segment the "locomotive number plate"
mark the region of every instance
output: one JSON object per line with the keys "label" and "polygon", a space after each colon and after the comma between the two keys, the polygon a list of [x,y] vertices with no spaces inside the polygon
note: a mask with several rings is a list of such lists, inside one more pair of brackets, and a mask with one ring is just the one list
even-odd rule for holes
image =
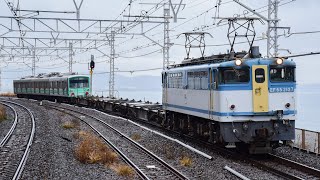
{"label": "locomotive number plate", "polygon": [[289,92],[294,92],[294,87],[279,87],[275,88],[270,88],[269,91],[270,93],[274,93]]}

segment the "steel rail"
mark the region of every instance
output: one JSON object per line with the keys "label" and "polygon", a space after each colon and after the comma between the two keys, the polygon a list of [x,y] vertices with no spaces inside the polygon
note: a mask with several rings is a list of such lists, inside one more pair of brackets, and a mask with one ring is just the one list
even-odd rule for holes
{"label": "steel rail", "polygon": [[[259,168],[272,174],[279,177],[286,179],[292,179],[299,180],[304,179],[295,175],[284,172],[272,167],[266,165],[261,162],[260,162],[254,158],[248,157],[247,155],[241,154],[237,152],[226,149],[219,146],[214,145],[214,144],[203,141],[196,140],[192,137],[185,135],[181,137],[191,140],[200,145],[209,148],[226,157],[232,158],[249,163],[250,164],[255,167]],[[163,130],[170,133],[174,133],[181,136],[181,133],[180,133],[166,129],[157,125],[153,123],[148,122],[133,118],[133,120],[138,120],[138,121],[152,126],[157,128],[161,128]],[[317,169],[311,174],[317,176],[315,177],[319,177]],[[119,115],[118,113],[110,112],[112,114]],[[127,116],[120,115],[122,118]],[[85,115],[89,117],[91,116],[89,115]],[[305,172],[304,170],[301,172]]]}
{"label": "steel rail", "polygon": [[[229,150],[225,148],[208,142],[193,138],[193,137],[186,135],[184,135],[180,133],[175,131],[169,130],[151,122],[144,121],[136,118],[130,118],[133,120],[141,122],[141,123],[150,125],[154,127],[159,128],[167,132],[168,133],[172,133],[190,141],[194,142],[200,146],[204,146],[207,148],[211,149],[217,153],[224,156],[246,162],[252,165],[253,166],[268,172],[276,176],[286,179],[291,180],[291,179],[296,180],[302,180],[303,178],[284,172],[272,167],[266,165],[252,158],[250,158],[246,155],[241,154],[235,151]],[[119,116],[119,114],[112,112],[109,113],[117,115]],[[124,117],[126,116],[120,115],[120,117]],[[129,118],[131,117],[126,117]]]}
{"label": "steel rail", "polygon": [[18,180],[20,177],[21,173],[22,173],[26,163],[26,161],[28,157],[32,143],[34,138],[35,132],[35,119],[33,114],[29,109],[22,105],[14,102],[3,100],[1,100],[1,102],[10,103],[8,104],[13,104],[22,108],[26,110],[30,116],[32,121],[32,127],[30,135],[27,146],[26,147],[25,151],[22,158],[21,159],[17,169],[16,170],[14,175],[12,179],[13,180]]}
{"label": "steel rail", "polygon": [[296,169],[304,172],[314,176],[320,178],[320,170],[303,164],[287,159],[273,154],[268,154],[269,157],[277,161],[279,163],[284,165],[289,166]]}
{"label": "steel rail", "polygon": [[122,157],[122,159],[130,165],[142,179],[149,180],[149,179],[131,160],[123,153],[110,141],[104,136],[103,136],[101,132],[99,131],[94,127],[90,124],[79,117],[76,116],[72,114],[66,112],[65,109],[66,108],[61,108],[54,106],[49,106],[52,108],[58,111],[64,112],[65,113],[69,115],[78,119],[83,122],[87,125],[101,137],[108,145]]}
{"label": "steel rail", "polygon": [[[125,139],[133,144],[139,149],[145,152],[149,155],[154,159],[160,163],[166,168],[174,174],[180,179],[186,180],[188,178],[173,167],[167,163],[150,151],[145,148],[141,145],[134,141],[133,140],[110,125],[102,120],[91,115],[80,112],[72,109],[67,108],[63,108],[61,109],[66,109],[73,112],[84,115],[91,118],[96,120],[103,124],[107,127],[112,130]],[[53,106],[52,104],[51,107]]]}
{"label": "steel rail", "polygon": [[7,104],[0,102],[2,104],[5,106],[9,107],[14,113],[14,122],[10,129],[6,135],[2,140],[0,143],[0,148],[1,148],[7,143],[15,129],[18,121],[18,116],[16,110],[11,106]]}
{"label": "steel rail", "polygon": [[233,174],[239,178],[243,180],[251,180],[233,169],[227,166],[226,166],[223,168]]}

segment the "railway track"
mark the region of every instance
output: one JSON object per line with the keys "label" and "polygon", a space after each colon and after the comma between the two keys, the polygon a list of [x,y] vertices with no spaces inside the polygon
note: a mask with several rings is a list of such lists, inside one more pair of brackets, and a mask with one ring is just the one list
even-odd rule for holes
{"label": "railway track", "polygon": [[188,178],[180,172],[157,156],[139,144],[99,118],[71,109],[64,107],[60,107],[52,105],[46,105],[57,110],[62,111],[81,120],[88,125],[106,141],[126,162],[131,165],[138,175],[143,179],[178,179],[183,180]]}
{"label": "railway track", "polygon": [[[292,179],[296,180],[309,179],[320,179],[320,170],[282,157],[271,154],[263,155],[251,156],[245,153],[241,153],[230,149],[227,149],[221,146],[217,146],[207,142],[198,140],[186,135],[183,135],[182,138],[186,139],[206,148],[211,149],[215,152],[228,158],[237,159],[235,160],[243,161],[252,165],[253,166],[265,171],[269,172],[274,175],[280,177],[284,179],[292,180]],[[173,132],[174,134],[182,136],[177,132]],[[282,170],[286,168],[286,171]],[[171,132],[173,131],[167,131]]]}
{"label": "railway track", "polygon": [[[241,153],[236,151],[212,144],[205,141],[200,141],[190,136],[182,135],[182,138],[186,139],[193,142],[198,145],[206,148],[211,149],[215,152],[228,158],[237,159],[237,160],[246,162],[262,170],[269,172],[274,175],[280,177],[284,179],[292,180],[313,179],[320,179],[320,170],[285,158],[271,154],[263,155],[259,156],[251,156],[245,153]],[[165,129],[169,134],[170,132],[175,134],[181,136],[181,133]],[[151,125],[156,126],[152,123],[146,123]],[[287,169],[287,171],[283,171],[283,169]]]}
{"label": "railway track", "polygon": [[19,178],[23,170],[27,160],[35,133],[35,119],[32,113],[29,109],[24,106],[20,104],[8,101],[1,100],[0,103],[8,107],[13,110],[15,118],[14,122],[11,128],[5,137],[0,144],[0,179],[11,179],[15,180]]}
{"label": "railway track", "polygon": [[[268,172],[284,179],[320,179],[320,170],[302,164],[280,157],[270,154],[267,155],[262,158],[258,156],[253,157],[246,154],[242,154],[238,152],[224,148],[219,146],[215,146],[212,144],[207,142],[196,140],[192,137],[185,135],[181,134],[178,132],[171,131],[163,128],[153,123],[148,122],[141,120],[133,119],[140,122],[151,126],[166,132],[177,135],[183,138],[193,142],[203,147],[209,148],[213,150],[213,152],[217,153],[224,156],[228,158],[236,159],[250,164],[260,169]],[[102,123],[105,127],[110,128],[110,127],[100,119],[94,117],[86,114],[82,114],[82,115],[89,118],[94,119],[98,122]],[[118,131],[118,135],[122,136],[122,137],[130,139],[124,135],[119,132]],[[76,113],[81,113],[74,110],[68,109]],[[149,169],[142,169],[141,172],[148,170]],[[146,162],[141,164],[146,165]],[[67,109],[64,106],[63,109]]]}
{"label": "railway track", "polygon": [[[261,160],[260,159],[260,163],[267,164],[267,166],[272,167],[272,169],[278,169],[280,165],[281,166],[284,166],[288,168],[288,172],[283,176],[284,178],[297,179],[320,179],[320,170],[291,160],[275,155],[271,154],[267,154],[265,159]],[[292,176],[287,176],[287,174],[289,174]]]}
{"label": "railway track", "polygon": [[[320,179],[320,170],[286,159],[282,157],[278,157],[274,155],[270,154],[262,158],[252,157],[248,156],[248,154],[243,154],[236,151],[230,150],[223,147],[219,146],[203,141],[194,138],[190,136],[166,129],[162,127],[157,124],[138,119],[132,119],[138,121],[143,124],[146,124],[153,127],[166,132],[170,134],[175,134],[175,135],[199,145],[199,146],[211,149],[215,152],[228,158],[236,159],[240,161],[243,161],[250,164],[255,167],[268,172],[276,176],[280,177],[284,179],[297,179],[295,180],[304,179]],[[290,171],[281,170],[285,168]],[[282,165],[281,169],[278,167]],[[117,115],[119,114],[114,114]]]}

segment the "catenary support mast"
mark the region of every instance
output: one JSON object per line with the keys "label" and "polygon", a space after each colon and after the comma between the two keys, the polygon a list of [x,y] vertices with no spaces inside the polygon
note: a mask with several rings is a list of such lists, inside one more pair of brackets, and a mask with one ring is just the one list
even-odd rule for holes
{"label": "catenary support mast", "polygon": [[110,69],[109,86],[109,98],[114,98],[114,87],[115,83],[114,72],[115,66],[114,68],[115,52],[115,45],[114,47],[115,39],[115,31],[111,31],[110,41],[109,42],[111,51],[110,54]]}

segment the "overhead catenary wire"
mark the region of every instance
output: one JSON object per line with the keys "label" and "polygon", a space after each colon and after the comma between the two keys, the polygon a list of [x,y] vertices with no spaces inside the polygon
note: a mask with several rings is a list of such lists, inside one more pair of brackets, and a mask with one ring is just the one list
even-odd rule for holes
{"label": "overhead catenary wire", "polygon": [[[148,12],[148,15],[151,15],[152,14],[161,8],[163,5],[160,4],[166,0],[163,0],[157,4],[145,12]],[[143,16],[141,17],[140,18],[135,21],[137,21],[136,25],[140,23],[142,20],[146,18],[146,17]],[[88,50],[83,51],[83,53],[87,52],[90,48],[88,48]],[[97,49],[98,48],[104,45],[98,45]],[[125,32],[129,31],[129,29],[126,29]],[[63,51],[63,54],[68,52],[69,51],[65,51],[64,53]],[[60,54],[59,54],[60,56],[62,55]],[[66,57],[65,55],[64,58]],[[133,24],[132,22],[131,24]]]}
{"label": "overhead catenary wire", "polygon": [[[134,56],[130,57],[131,56],[123,56],[123,58],[134,58]],[[136,48],[137,49],[131,49],[133,50],[129,52],[134,52],[140,50]],[[218,46],[219,44],[212,44],[214,45],[207,45],[210,46]],[[260,41],[265,39],[257,39],[257,41]],[[230,45],[228,44],[221,44],[219,45]],[[181,45],[177,44],[175,45],[179,46]],[[144,47],[146,48],[142,48],[145,49],[149,47]],[[103,61],[101,62],[105,62],[107,61]],[[161,42],[161,41],[162,40],[158,41]],[[122,55],[118,56],[121,57],[121,56]],[[295,33],[290,33],[293,34]],[[288,1],[287,3],[289,3]],[[79,62],[78,64],[80,64]]]}
{"label": "overhead catenary wire", "polygon": [[[196,16],[195,16],[192,18],[183,22],[183,23],[177,25],[170,29],[170,30],[174,30],[174,29],[183,25],[203,15],[209,11],[213,10],[213,9],[217,8],[216,6],[212,8],[211,8],[206,11],[203,12]],[[206,30],[209,30],[220,27],[227,25],[229,23],[224,23],[226,24],[217,25],[215,24],[211,25],[215,27],[209,28],[210,26],[205,27],[207,28]],[[281,4],[278,6],[282,6],[293,2],[297,0],[288,0],[290,1]],[[217,45],[205,45],[208,46],[225,46],[230,44],[219,44]],[[135,50],[121,51],[124,52],[130,52],[135,51],[140,49],[139,47],[137,48],[135,48]],[[259,10],[264,8],[268,6],[263,6],[256,9],[254,10]],[[226,1],[228,2],[221,3],[221,5],[233,2],[234,1]],[[162,39],[155,42],[161,43],[163,41]],[[178,35],[180,34],[174,34],[176,35],[172,35],[171,38]],[[264,12],[267,10],[262,10],[264,11],[260,11],[259,13]],[[153,36],[161,33],[157,33],[150,36]],[[280,2],[284,1],[286,0],[280,0]],[[144,47],[144,45],[139,46],[142,47]],[[204,28],[201,30],[205,30],[206,29]],[[176,45],[175,43],[172,45]],[[199,27],[198,29],[200,29]],[[146,46],[148,46],[147,44]]]}

